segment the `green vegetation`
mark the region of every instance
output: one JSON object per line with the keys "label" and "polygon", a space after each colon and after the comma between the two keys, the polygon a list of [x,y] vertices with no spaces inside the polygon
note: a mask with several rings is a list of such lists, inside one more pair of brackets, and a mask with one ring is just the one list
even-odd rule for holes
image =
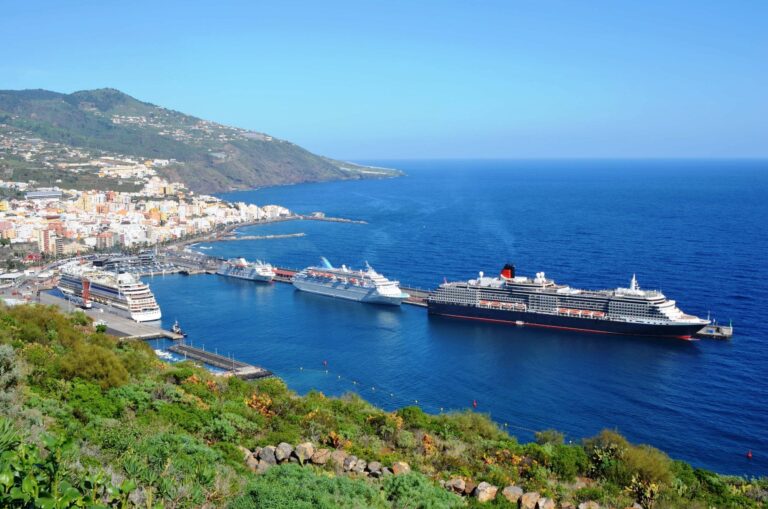
{"label": "green vegetation", "polygon": [[[118,507],[347,508],[431,508],[481,506],[473,499],[462,498],[441,488],[437,481],[459,477],[476,482],[487,481],[501,488],[512,483],[560,501],[578,502],[592,500],[611,507],[627,507],[637,500],[650,508],[716,507],[721,508],[768,507],[768,481],[723,476],[674,461],[650,446],[630,444],[615,431],[607,431],[576,445],[564,445],[562,435],[550,430],[538,434],[536,443],[520,444],[483,415],[468,412],[446,415],[428,415],[415,406],[388,413],[372,406],[355,395],[329,399],[317,391],[300,398],[276,378],[255,383],[215,376],[188,363],[170,366],[159,361],[145,343],[119,341],[95,329],[83,313],[64,315],[49,306],[0,307],[0,507]],[[245,466],[240,448],[273,445],[283,441],[295,444],[306,441],[391,465],[395,461],[407,461],[414,471],[410,474],[372,479],[338,475],[315,466],[279,465],[258,476]],[[489,507],[513,507],[500,494]]]}
{"label": "green vegetation", "polygon": [[[214,192],[270,185],[314,181],[395,176],[401,174],[396,171],[373,169],[337,161],[313,154],[294,144],[256,133],[250,133],[210,122],[140,101],[114,89],[100,89],[64,94],[40,90],[0,91],[0,122],[46,141],[58,143],[73,147],[104,151],[143,158],[176,159],[183,164],[166,167],[162,172],[171,180],[184,182],[193,191]],[[114,123],[115,115],[129,118]]]}

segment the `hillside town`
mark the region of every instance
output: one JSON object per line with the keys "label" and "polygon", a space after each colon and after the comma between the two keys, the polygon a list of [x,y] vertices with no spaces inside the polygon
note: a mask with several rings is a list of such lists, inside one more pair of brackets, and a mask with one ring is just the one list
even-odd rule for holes
{"label": "hillside town", "polygon": [[218,227],[274,219],[291,214],[286,208],[274,205],[261,207],[243,203],[231,203],[212,196],[197,194],[188,190],[182,184],[171,182],[158,176],[153,168],[157,161],[138,162],[129,158],[120,160],[112,159],[110,167],[105,167],[103,174],[134,178],[142,183],[140,190],[133,192],[63,189],[58,187],[38,188],[30,183],[0,180],[0,188],[20,194],[18,198],[7,198],[0,201],[0,242],[16,254],[22,254],[24,260],[33,263],[42,257],[71,256],[95,250],[104,250],[120,247],[130,248],[150,246],[212,231]]}

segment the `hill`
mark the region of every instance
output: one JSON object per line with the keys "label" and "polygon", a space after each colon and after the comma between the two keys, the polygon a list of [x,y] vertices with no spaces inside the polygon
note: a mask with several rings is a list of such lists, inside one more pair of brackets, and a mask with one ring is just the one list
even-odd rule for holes
{"label": "hill", "polygon": [[65,315],[50,307],[26,305],[7,308],[0,302],[0,507],[19,508],[110,507],[229,508],[397,508],[430,509],[460,507],[536,508],[601,507],[624,508],[639,503],[646,508],[768,508],[768,481],[723,476],[674,461],[653,447],[633,445],[611,430],[578,444],[565,444],[562,435],[550,430],[538,434],[536,443],[520,444],[486,416],[470,412],[430,415],[413,406],[386,413],[352,394],[336,400],[315,391],[299,397],[276,378],[253,382],[213,375],[188,363],[169,365],[159,361],[147,343],[117,340],[95,327],[82,312]]}
{"label": "hill", "polygon": [[174,160],[161,171],[166,177],[183,182],[194,191],[213,192],[262,186],[330,180],[390,177],[400,175],[398,171],[369,168],[316,155],[292,143],[261,133],[222,125],[141,101],[115,89],[99,89],[65,94],[43,90],[0,91],[0,126],[64,146],[125,155],[143,159]]}

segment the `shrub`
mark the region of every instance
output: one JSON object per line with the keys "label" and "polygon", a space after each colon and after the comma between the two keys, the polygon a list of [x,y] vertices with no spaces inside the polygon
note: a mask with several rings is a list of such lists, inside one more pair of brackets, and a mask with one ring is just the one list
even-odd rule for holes
{"label": "shrub", "polygon": [[387,478],[384,483],[384,493],[387,499],[392,502],[392,507],[397,508],[420,509],[438,509],[460,507],[464,505],[463,500],[436,485],[419,473],[411,472],[412,473]]}
{"label": "shrub", "polygon": [[68,379],[79,378],[99,384],[103,389],[120,386],[126,383],[128,379],[128,372],[113,351],[102,346],[79,344],[63,358],[61,365],[62,375]]}
{"label": "shrub", "polygon": [[548,444],[559,445],[564,443],[564,434],[558,431],[551,429],[534,433],[536,442],[541,445]]}
{"label": "shrub", "polygon": [[243,495],[234,500],[229,509],[342,509],[383,508],[387,506],[379,491],[367,482],[343,477],[330,477],[317,473],[311,468],[303,468],[297,465],[282,465],[271,468],[248,485]]}
{"label": "shrub", "polygon": [[589,459],[584,449],[578,446],[558,445],[554,447],[554,451],[550,461],[550,469],[557,475],[559,479],[569,481],[580,474],[586,473],[589,466]]}

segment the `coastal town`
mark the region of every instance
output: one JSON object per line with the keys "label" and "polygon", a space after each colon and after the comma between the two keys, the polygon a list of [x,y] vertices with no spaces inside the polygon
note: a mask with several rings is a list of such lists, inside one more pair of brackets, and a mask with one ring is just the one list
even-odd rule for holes
{"label": "coastal town", "polygon": [[[161,175],[157,170],[177,163],[173,160],[129,157],[124,155],[99,153],[48,142],[5,129],[0,136],[0,271],[7,272],[48,259],[116,248],[139,249],[210,232],[221,227],[281,218],[292,214],[288,209],[275,205],[260,206],[242,203],[231,203],[213,196],[195,193],[179,182],[173,182]],[[36,166],[60,177],[43,187],[33,178],[14,179],[15,174]],[[92,177],[93,187],[84,189],[83,174]],[[31,163],[24,166],[13,165],[15,160]],[[66,184],[76,177],[72,187]]]}

